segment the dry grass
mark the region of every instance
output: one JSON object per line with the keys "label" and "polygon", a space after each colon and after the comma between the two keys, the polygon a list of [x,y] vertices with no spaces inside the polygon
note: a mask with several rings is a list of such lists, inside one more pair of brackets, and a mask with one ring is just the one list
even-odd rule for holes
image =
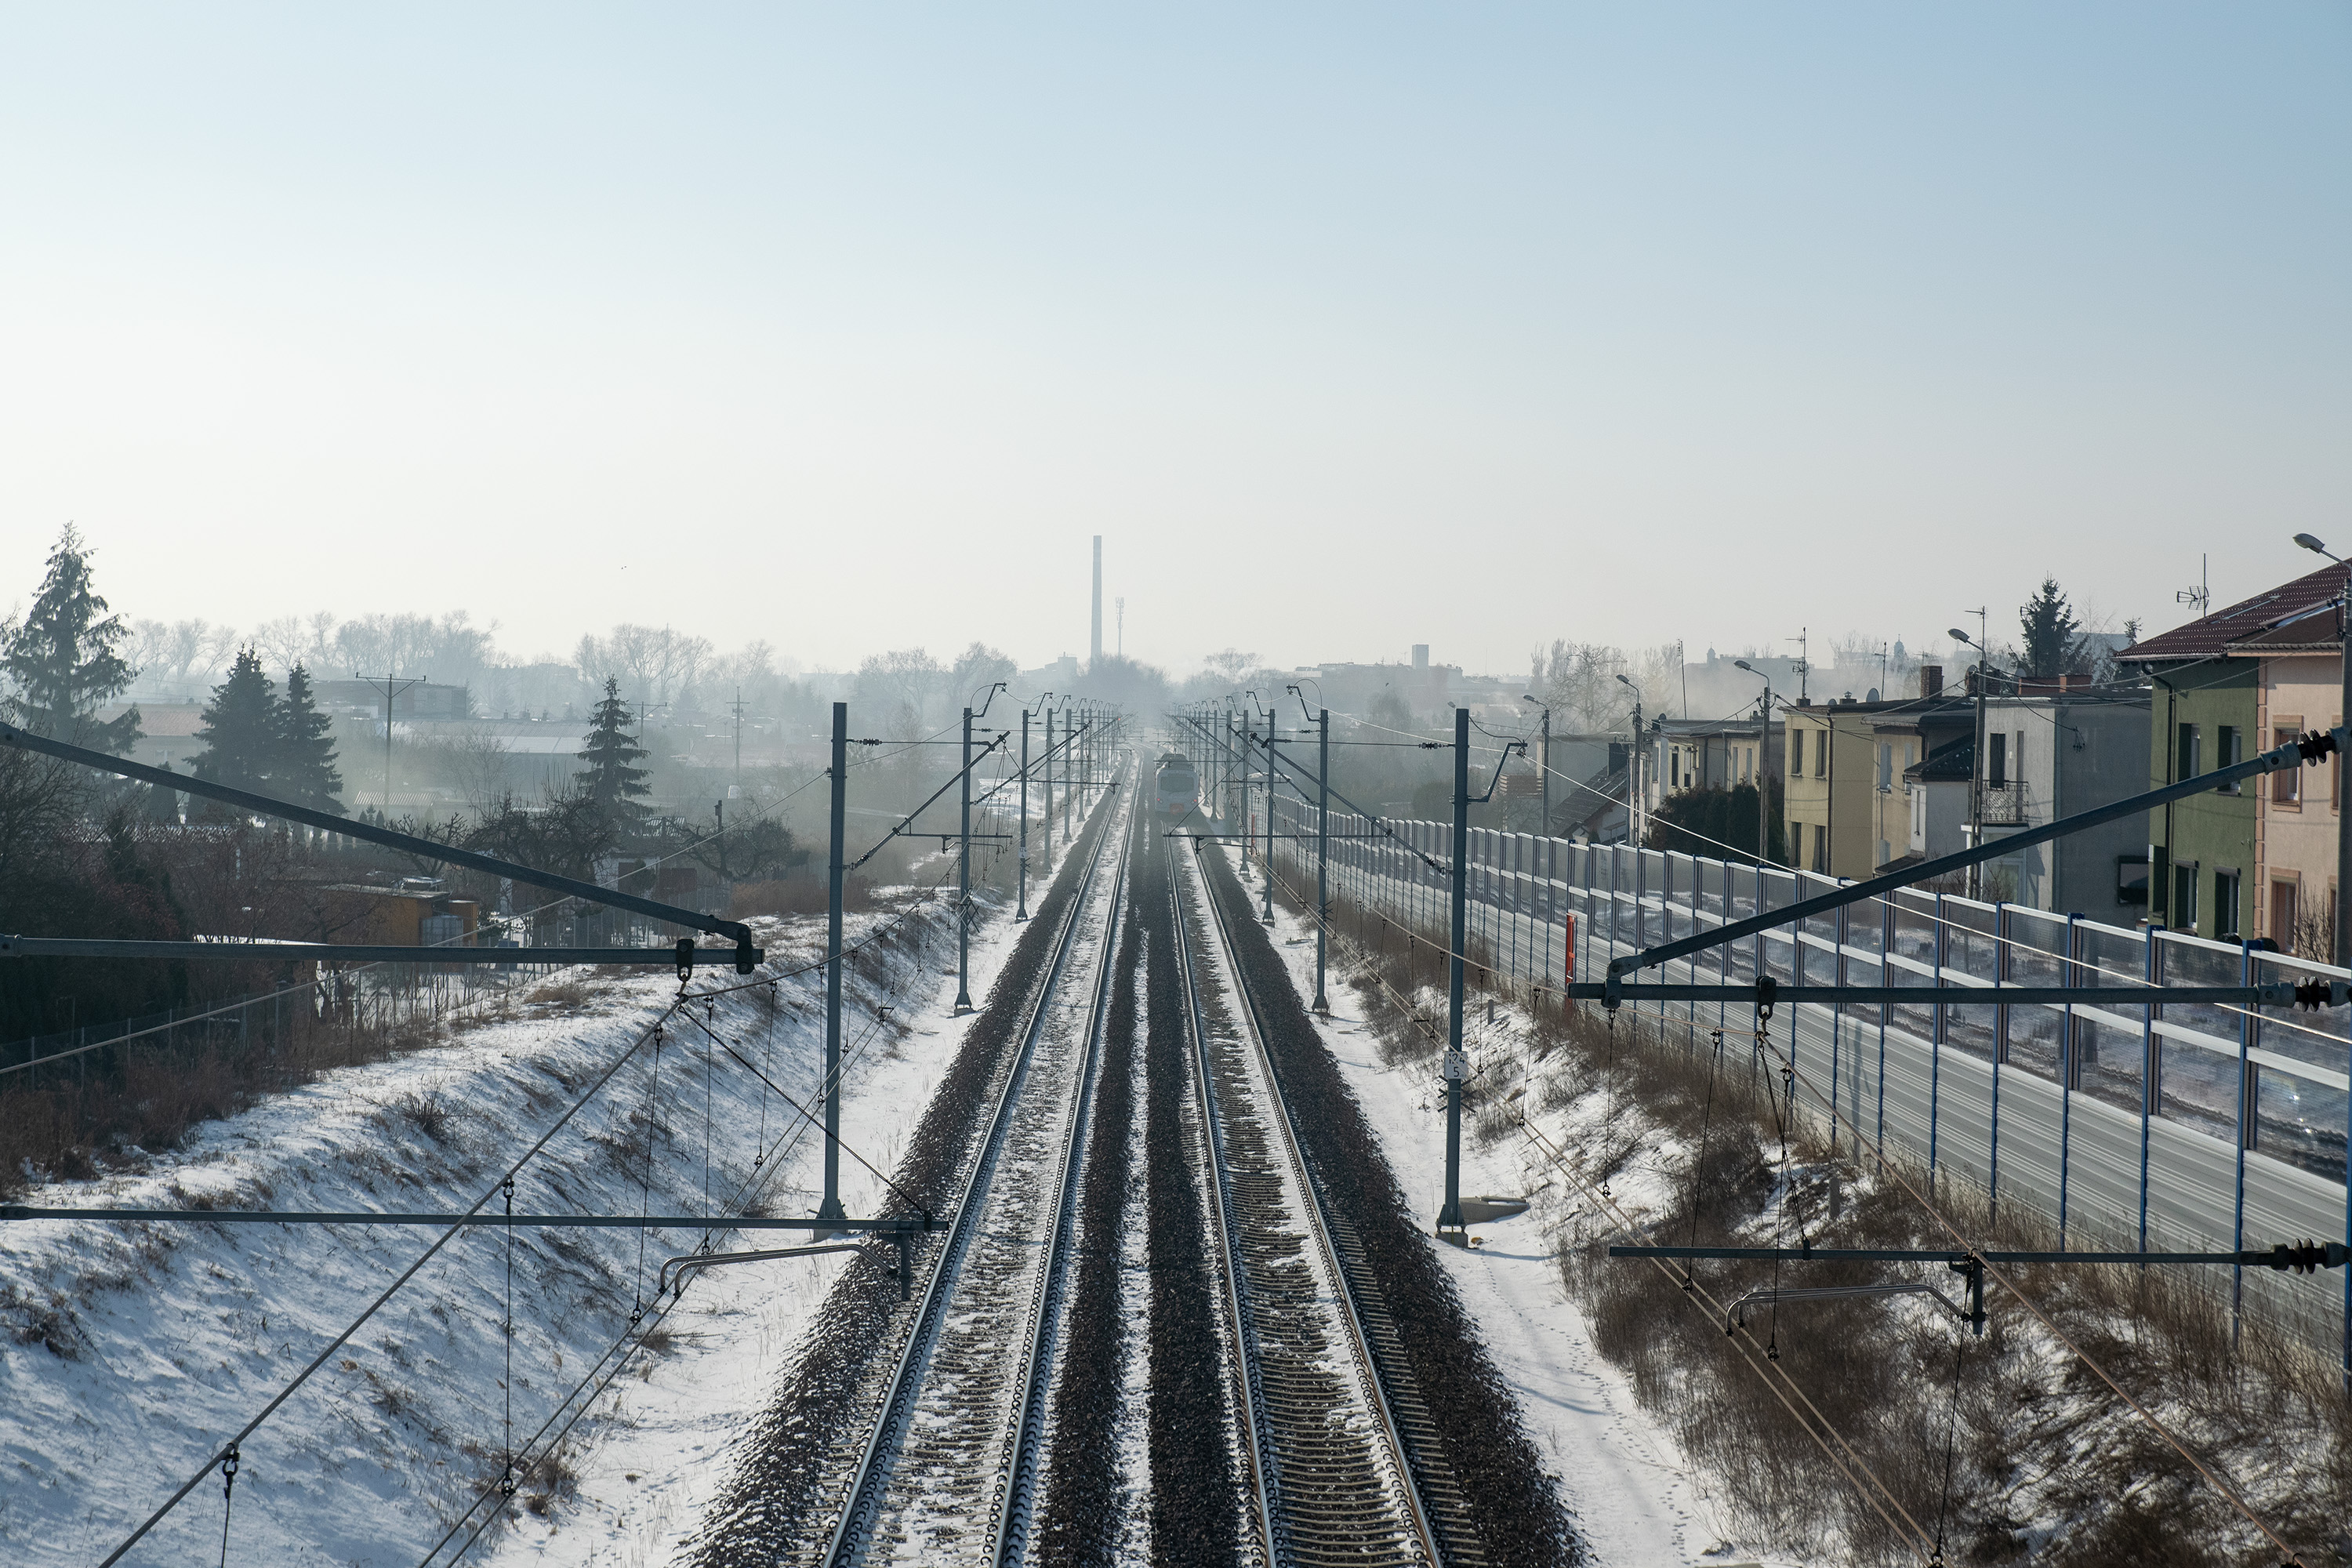
{"label": "dry grass", "polygon": [[[1684,1286],[1680,1270],[1605,1257],[1612,1221],[1589,1210],[1573,1221],[1558,1261],[1563,1284],[1583,1311],[1601,1352],[1627,1373],[1642,1405],[1674,1433],[1696,1466],[1721,1526],[1815,1561],[1917,1562],[1897,1504],[1958,1564],[2203,1565],[2277,1562],[2277,1553],[2216,1489],[2018,1302],[1989,1286],[1990,1324],[1980,1341],[1917,1296],[1793,1302],[1748,1312],[1753,1342],[1727,1336],[1725,1321]],[[1946,1247],[1950,1239],[1898,1182],[1792,1135],[1784,1166],[1770,1072],[1754,1070],[1737,1038],[1717,1068],[1705,1042],[1623,1013],[1617,1020],[1545,1000],[1471,1103],[1473,1134],[1499,1140],[1517,1127],[1519,1110],[1555,1113],[1599,1092],[1616,1100],[1572,1157],[1588,1182],[1606,1184],[1663,1144],[1680,1151],[1673,1202],[1653,1228],[1658,1239],[1769,1246],[1781,1213],[1788,1244],[1801,1228],[1819,1245]],[[2232,1482],[2310,1565],[2352,1563],[2352,1404],[2308,1325],[2231,1319],[2225,1298],[2183,1270],[2054,1265],[2014,1270],[2011,1279],[2059,1329]],[[1349,956],[1355,992],[1388,1052],[1427,1053],[1428,987],[1444,984],[1431,950],[1342,905],[1334,925],[1370,939]],[[1996,1228],[1980,1193],[1943,1182],[1937,1205],[1978,1245],[2054,1248],[2054,1227],[2020,1204],[2005,1202]],[[1721,1304],[1773,1281],[1770,1265],[1701,1262],[1696,1282]],[[1814,1434],[1832,1427],[1892,1498],[1874,1506],[1825,1458]],[[1913,1266],[1805,1264],[1802,1282],[1822,1285],[1940,1274]],[[1738,1352],[1741,1342],[1792,1379],[1817,1414],[1796,1417]]]}

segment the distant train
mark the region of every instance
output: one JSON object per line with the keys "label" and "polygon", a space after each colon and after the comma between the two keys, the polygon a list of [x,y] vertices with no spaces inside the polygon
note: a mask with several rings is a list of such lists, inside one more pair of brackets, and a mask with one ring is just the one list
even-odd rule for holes
{"label": "distant train", "polygon": [[1155,770],[1153,807],[1155,814],[1166,817],[1181,818],[1197,809],[1199,790],[1197,772],[1193,763],[1181,754],[1171,752],[1161,754]]}

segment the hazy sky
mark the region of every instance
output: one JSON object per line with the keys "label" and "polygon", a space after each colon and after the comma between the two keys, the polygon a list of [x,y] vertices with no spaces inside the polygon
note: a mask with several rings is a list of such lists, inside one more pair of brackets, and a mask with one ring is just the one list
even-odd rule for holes
{"label": "hazy sky", "polygon": [[2305,569],[2292,531],[2352,543],[2352,9],[2343,5],[1324,5],[185,6],[8,5],[0,56],[0,607],[28,594],[60,523],[81,524],[118,610],[247,624],[287,612],[470,609],[525,654],[624,619],[688,626],[726,646],[757,636],[819,668],[892,646],[995,641],[1029,664],[1085,648],[1087,536],[1107,535],[1107,594],[1128,597],[1127,650],[1184,670],[1230,643],[1285,663],[1405,654],[1508,670],[1549,637],[1733,646],[1858,628],[1925,642],[1984,602],[2006,621],[2045,572],[2098,609],[2166,626],[2208,551],[2218,603]]}

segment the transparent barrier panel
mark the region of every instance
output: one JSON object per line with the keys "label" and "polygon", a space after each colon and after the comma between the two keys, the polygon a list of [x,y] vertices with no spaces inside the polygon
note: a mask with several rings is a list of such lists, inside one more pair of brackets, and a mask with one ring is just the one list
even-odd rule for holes
{"label": "transparent barrier panel", "polygon": [[2076,1022],[2077,1086],[2081,1092],[2135,1115],[2140,1110],[2144,1061],[2143,1041],[2140,1033],[2078,1016]]}
{"label": "transparent barrier panel", "polygon": [[2259,1070],[2258,1113],[2255,1144],[2263,1152],[2336,1182],[2345,1181],[2347,1092],[2266,1068]]}
{"label": "transparent barrier panel", "polygon": [[[2258,1044],[2271,1052],[2341,1073],[2347,1070],[2352,1045],[2347,1031],[2352,1028],[2352,1009],[2335,1007],[2308,1012],[2299,1009],[2263,1009]],[[2315,966],[2275,956],[2256,955],[2254,974],[2257,984],[2291,984],[2314,977]]]}
{"label": "transparent barrier panel", "polygon": [[2088,985],[2122,984],[2143,985],[2147,979],[2145,942],[2128,933],[2109,931],[2087,924],[2081,928],[2077,983]]}
{"label": "transparent barrier panel", "polygon": [[[2065,1018],[2063,1008],[2034,1004],[2010,1006],[2008,1034],[2010,1063],[2054,1082],[2057,1078]],[[2053,986],[2065,984],[2065,963],[2053,954],[2012,940],[2008,956],[2010,970],[2007,984]],[[2012,936],[2021,922],[2012,922]]]}
{"label": "transparent barrier panel", "polygon": [[[2243,983],[2243,968],[2239,952],[2185,941],[2178,937],[2158,933],[2160,974],[2166,984],[2198,986],[2236,985]],[[2237,1047],[2240,1012],[2225,1005],[2173,1003],[2166,1005],[2165,1022],[2205,1035],[2234,1054]]]}

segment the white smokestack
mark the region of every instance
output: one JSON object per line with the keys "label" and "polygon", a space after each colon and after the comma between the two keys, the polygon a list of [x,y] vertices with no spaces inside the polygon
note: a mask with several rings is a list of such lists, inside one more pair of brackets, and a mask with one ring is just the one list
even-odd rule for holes
{"label": "white smokestack", "polygon": [[1102,537],[1097,534],[1093,539],[1092,605],[1089,668],[1099,662],[1102,656]]}

